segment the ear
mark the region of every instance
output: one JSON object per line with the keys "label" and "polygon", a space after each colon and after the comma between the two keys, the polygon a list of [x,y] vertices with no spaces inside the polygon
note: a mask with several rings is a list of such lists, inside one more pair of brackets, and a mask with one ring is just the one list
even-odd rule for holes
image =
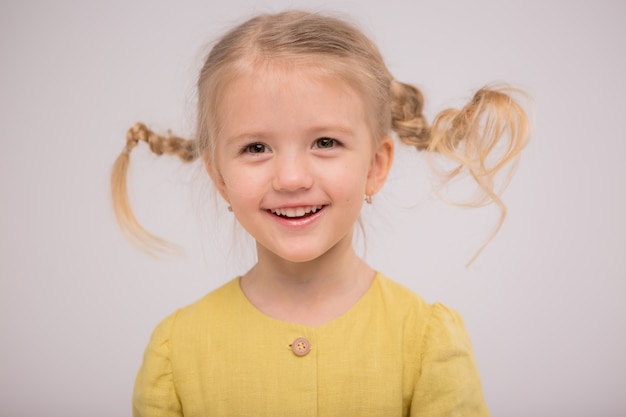
{"label": "ear", "polygon": [[228,195],[226,191],[226,185],[224,180],[220,173],[216,164],[214,160],[211,156],[207,150],[203,154],[202,159],[206,170],[216,188],[224,200],[230,205],[230,201]]}
{"label": "ear", "polygon": [[369,195],[373,195],[377,193],[384,184],[391,168],[394,154],[394,141],[390,136],[386,135],[380,141],[374,151],[374,153],[367,179],[366,192]]}

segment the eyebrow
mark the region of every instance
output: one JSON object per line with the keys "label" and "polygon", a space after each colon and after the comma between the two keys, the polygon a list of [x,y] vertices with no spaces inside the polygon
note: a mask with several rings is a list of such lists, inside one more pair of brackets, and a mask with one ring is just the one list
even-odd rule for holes
{"label": "eyebrow", "polygon": [[[313,135],[317,133],[322,134],[325,132],[336,133],[352,136],[356,136],[355,130],[348,126],[335,124],[320,124],[311,127],[305,130],[305,133]],[[228,142],[237,142],[245,140],[263,140],[268,137],[272,136],[272,133],[262,130],[252,129],[248,131],[243,131],[232,136],[226,138]]]}
{"label": "eyebrow", "polygon": [[323,125],[317,126],[307,130],[311,132],[311,133],[327,131],[337,132],[342,133],[348,135],[355,136],[356,133],[354,129],[349,126],[341,125],[336,125],[331,124],[327,125]]}

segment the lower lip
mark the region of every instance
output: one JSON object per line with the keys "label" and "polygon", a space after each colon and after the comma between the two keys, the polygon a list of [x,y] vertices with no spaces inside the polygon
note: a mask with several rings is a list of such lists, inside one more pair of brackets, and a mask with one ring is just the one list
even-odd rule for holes
{"label": "lower lip", "polygon": [[287,227],[296,229],[301,228],[307,227],[313,223],[325,212],[326,206],[324,206],[319,210],[310,216],[299,218],[290,218],[278,216],[274,214],[268,210],[267,213],[276,221],[280,224]]}

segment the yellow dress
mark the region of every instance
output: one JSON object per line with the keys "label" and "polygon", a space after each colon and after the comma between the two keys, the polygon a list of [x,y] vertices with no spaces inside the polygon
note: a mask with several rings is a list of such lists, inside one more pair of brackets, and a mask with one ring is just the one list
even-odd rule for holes
{"label": "yellow dress", "polygon": [[145,353],[142,367],[137,376],[133,399],[134,417],[293,416],[347,417],[388,416],[488,416],[470,342],[459,314],[438,303],[431,305],[407,289],[378,273],[370,289],[348,312],[331,322],[317,327],[309,327],[276,320],[265,315],[253,307],[242,292],[238,277],[191,305],[179,310],[162,322],[155,330]]}

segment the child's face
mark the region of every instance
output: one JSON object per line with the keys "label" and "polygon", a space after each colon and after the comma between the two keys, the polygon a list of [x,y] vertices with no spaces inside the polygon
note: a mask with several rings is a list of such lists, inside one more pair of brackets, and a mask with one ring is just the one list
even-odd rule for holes
{"label": "child's face", "polygon": [[292,262],[303,262],[316,259],[334,249],[351,248],[353,226],[359,215],[365,193],[374,194],[383,183],[390,165],[393,149],[392,139],[384,138],[376,149],[366,122],[366,116],[362,100],[345,82],[334,77],[322,76],[304,68],[287,70],[273,67],[237,78],[224,92],[218,116],[221,128],[216,144],[215,169],[212,176],[219,191],[231,206],[237,219],[259,244],[259,256],[266,252]]}

